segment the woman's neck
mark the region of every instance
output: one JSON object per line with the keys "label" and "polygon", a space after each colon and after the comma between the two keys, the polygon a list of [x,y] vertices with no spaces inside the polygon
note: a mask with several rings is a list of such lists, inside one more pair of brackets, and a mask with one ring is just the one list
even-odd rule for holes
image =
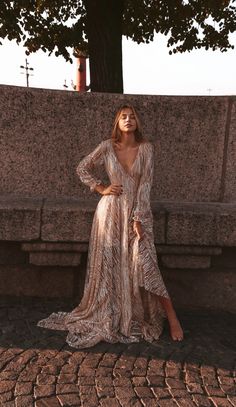
{"label": "woman's neck", "polygon": [[126,133],[122,133],[120,143],[125,146],[129,147],[129,146],[131,147],[137,144],[136,142],[135,135],[132,131],[132,133],[130,132],[128,133],[124,132]]}

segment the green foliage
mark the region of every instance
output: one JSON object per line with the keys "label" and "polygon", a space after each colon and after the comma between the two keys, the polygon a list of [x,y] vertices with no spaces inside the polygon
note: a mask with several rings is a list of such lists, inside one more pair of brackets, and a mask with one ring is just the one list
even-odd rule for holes
{"label": "green foliage", "polygon": [[[123,18],[123,34],[129,38],[139,43],[152,41],[156,32],[168,35],[167,46],[171,48],[170,53],[190,51],[195,48],[216,49],[223,51],[233,47],[229,41],[229,34],[236,30],[236,13],[235,0],[127,0],[123,0],[124,7]],[[0,7],[0,38],[16,39],[17,43],[23,42],[24,46],[28,48],[28,53],[35,52],[40,49],[51,54],[54,50],[56,55],[63,55],[66,60],[71,60],[68,48],[74,47],[86,52],[87,48],[86,33],[86,15],[85,0],[1,0]]]}

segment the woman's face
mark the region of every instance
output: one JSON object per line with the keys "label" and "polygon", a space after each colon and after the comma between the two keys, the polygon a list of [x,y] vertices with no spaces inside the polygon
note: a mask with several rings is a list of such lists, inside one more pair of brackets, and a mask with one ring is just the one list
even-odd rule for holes
{"label": "woman's face", "polygon": [[126,108],[122,110],[118,121],[118,125],[121,132],[133,132],[136,130],[137,126],[137,125],[134,113],[133,113],[132,109],[128,108]]}

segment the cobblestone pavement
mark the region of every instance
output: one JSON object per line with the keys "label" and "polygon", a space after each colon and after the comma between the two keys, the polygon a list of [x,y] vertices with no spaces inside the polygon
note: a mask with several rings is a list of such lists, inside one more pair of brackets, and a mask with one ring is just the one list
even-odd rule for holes
{"label": "cobblestone pavement", "polygon": [[167,324],[159,341],[153,344],[144,342],[126,345],[101,343],[90,349],[79,351],[68,346],[65,341],[66,332],[49,330],[37,327],[36,322],[54,311],[69,311],[76,305],[71,301],[46,300],[25,298],[21,299],[0,296],[0,406],[7,407],[45,407],[77,406],[128,407],[154,406],[169,407],[214,406],[225,407],[236,406],[236,315],[206,311],[179,311],[178,314],[182,322],[186,339],[182,342],[175,342],[170,339]]}

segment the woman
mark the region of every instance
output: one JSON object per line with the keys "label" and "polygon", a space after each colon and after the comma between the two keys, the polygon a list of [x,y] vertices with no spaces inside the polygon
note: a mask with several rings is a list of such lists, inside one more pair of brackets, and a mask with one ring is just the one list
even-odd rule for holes
{"label": "woman", "polygon": [[[118,342],[137,342],[142,338],[150,342],[159,338],[162,332],[164,318],[168,318],[172,340],[183,340],[183,332],[162,278],[159,268],[154,244],[153,227],[153,219],[150,204],[150,191],[152,183],[154,162],[153,153],[153,145],[143,138],[138,117],[133,107],[125,104],[117,113],[111,138],[103,141],[88,155],[79,164],[76,171],[82,182],[89,187],[91,191],[96,191],[102,195],[95,212],[92,226],[89,246],[86,278],[83,298],[78,306],[69,313],[63,312],[53,313],[47,318],[38,322],[38,326],[69,331],[66,340],[70,346],[78,348],[90,347],[103,340],[113,343]],[[110,180],[110,185],[106,186],[94,174],[94,169],[99,165],[104,165]]]}

